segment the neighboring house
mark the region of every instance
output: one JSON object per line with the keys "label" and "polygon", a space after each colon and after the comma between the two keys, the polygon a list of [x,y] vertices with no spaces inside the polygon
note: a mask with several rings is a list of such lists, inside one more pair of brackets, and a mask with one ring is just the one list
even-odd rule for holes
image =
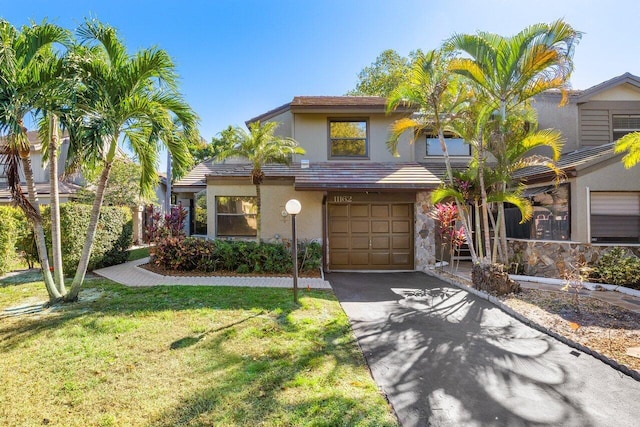
{"label": "neighboring house", "polygon": [[[283,208],[289,199],[296,198],[302,203],[302,211],[298,218],[299,237],[323,241],[326,270],[423,270],[435,262],[435,234],[433,220],[427,215],[431,207],[429,192],[441,183],[445,168],[438,140],[421,134],[411,145],[409,135],[404,135],[398,145],[400,156],[394,159],[386,147],[389,125],[398,118],[413,113],[407,109],[385,114],[385,99],[378,97],[322,97],[302,96],[246,122],[280,121],[279,134],[295,138],[306,151],[306,156],[294,158],[291,166],[269,165],[264,167],[266,178],[262,187],[262,235],[265,240],[289,239],[291,223]],[[640,129],[640,78],[626,74],[584,91],[571,91],[567,106],[559,107],[560,93],[544,93],[535,102],[541,128],[557,128],[567,140],[559,164],[566,174],[566,180],[556,188],[552,175],[545,170],[533,169],[522,171],[519,176],[527,181],[526,194],[535,204],[535,219],[523,226],[512,220],[508,225],[511,237],[588,242],[640,243],[640,167],[626,171],[620,163],[621,155],[613,155],[613,141],[625,133]],[[200,164],[185,177],[173,184],[177,200],[196,214],[190,216],[190,233],[215,238],[252,238],[256,236],[255,189],[250,180],[250,164],[208,161]],[[460,139],[450,138],[447,145],[455,167],[465,167],[470,157],[470,147]]]}
{"label": "neighboring house", "polygon": [[[30,145],[30,155],[39,202],[44,205],[49,204],[50,200],[49,170],[48,165],[43,166],[43,152],[41,143],[37,131],[28,131],[27,135]],[[82,181],[79,176],[75,175],[59,181],[59,195],[61,203],[68,201],[73,199],[76,193],[81,187]],[[8,185],[4,164],[0,163],[0,205],[12,204],[12,200]],[[60,139],[60,153],[58,167],[58,177],[63,174],[69,140],[68,136]],[[24,194],[28,193],[25,182],[23,173],[21,169],[21,178]]]}
{"label": "neighboring house", "polygon": [[586,90],[570,92],[567,105],[559,109],[560,93],[546,93],[539,97],[533,107],[537,109],[540,128],[555,128],[561,130],[566,139],[562,157],[558,163],[566,176],[565,181],[555,188],[552,175],[541,169],[524,170],[516,176],[526,179],[529,187],[525,193],[533,199],[535,212],[529,236],[514,236],[546,240],[565,240],[586,243],[640,244],[640,167],[625,169],[621,163],[622,154],[613,154],[613,141],[630,132],[640,131],[640,77],[626,73]]}

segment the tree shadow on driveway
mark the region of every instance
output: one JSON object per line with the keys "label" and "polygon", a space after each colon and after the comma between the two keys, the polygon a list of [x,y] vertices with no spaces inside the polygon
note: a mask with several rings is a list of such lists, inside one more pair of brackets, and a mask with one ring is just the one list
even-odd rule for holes
{"label": "tree shadow on driveway", "polygon": [[[387,395],[403,425],[506,425],[513,426],[536,425],[599,425],[616,417],[616,399],[592,409],[607,388],[615,389],[629,385],[638,386],[633,380],[624,385],[614,382],[619,375],[598,361],[572,349],[516,320],[489,303],[466,292],[422,273],[366,274],[334,273],[327,275],[350,321],[376,381]],[[606,383],[585,381],[594,364],[615,379]]]}

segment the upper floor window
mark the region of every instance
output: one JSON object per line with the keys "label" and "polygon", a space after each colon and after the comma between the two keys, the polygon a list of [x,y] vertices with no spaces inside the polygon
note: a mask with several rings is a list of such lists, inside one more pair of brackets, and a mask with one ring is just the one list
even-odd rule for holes
{"label": "upper floor window", "polygon": [[[464,139],[452,137],[445,137],[445,141],[448,154],[451,156],[471,156],[471,145],[465,143]],[[426,150],[426,156],[443,156],[444,154],[438,137],[427,137]]]}
{"label": "upper floor window", "polygon": [[331,119],[329,122],[329,158],[335,159],[368,158],[369,153],[368,142],[368,121],[359,119]]}
{"label": "upper floor window", "polygon": [[629,133],[633,132],[640,131],[640,115],[622,114],[617,114],[612,116],[613,139],[614,141]]}

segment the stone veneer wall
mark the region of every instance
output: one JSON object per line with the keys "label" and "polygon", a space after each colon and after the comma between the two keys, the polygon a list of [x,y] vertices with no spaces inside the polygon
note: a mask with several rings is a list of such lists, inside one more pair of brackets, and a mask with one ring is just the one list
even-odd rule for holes
{"label": "stone veneer wall", "polygon": [[[571,272],[576,263],[583,263],[594,264],[604,252],[615,246],[595,245],[586,243],[555,241],[544,241],[509,239],[509,259],[513,262],[517,262],[524,266],[524,275],[553,278],[562,278],[567,273]],[[635,254],[640,256],[640,247],[627,247]]]}
{"label": "stone veneer wall", "polygon": [[432,208],[430,193],[426,191],[416,192],[415,213],[415,256],[415,270],[420,271],[425,271],[435,264],[435,220],[428,215]]}

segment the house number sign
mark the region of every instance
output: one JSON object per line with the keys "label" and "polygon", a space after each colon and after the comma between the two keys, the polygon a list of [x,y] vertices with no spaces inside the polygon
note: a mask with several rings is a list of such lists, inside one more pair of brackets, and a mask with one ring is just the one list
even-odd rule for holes
{"label": "house number sign", "polygon": [[344,196],[334,196],[333,199],[334,199],[333,201],[337,203],[351,203],[353,198],[352,196],[348,196],[342,195]]}

